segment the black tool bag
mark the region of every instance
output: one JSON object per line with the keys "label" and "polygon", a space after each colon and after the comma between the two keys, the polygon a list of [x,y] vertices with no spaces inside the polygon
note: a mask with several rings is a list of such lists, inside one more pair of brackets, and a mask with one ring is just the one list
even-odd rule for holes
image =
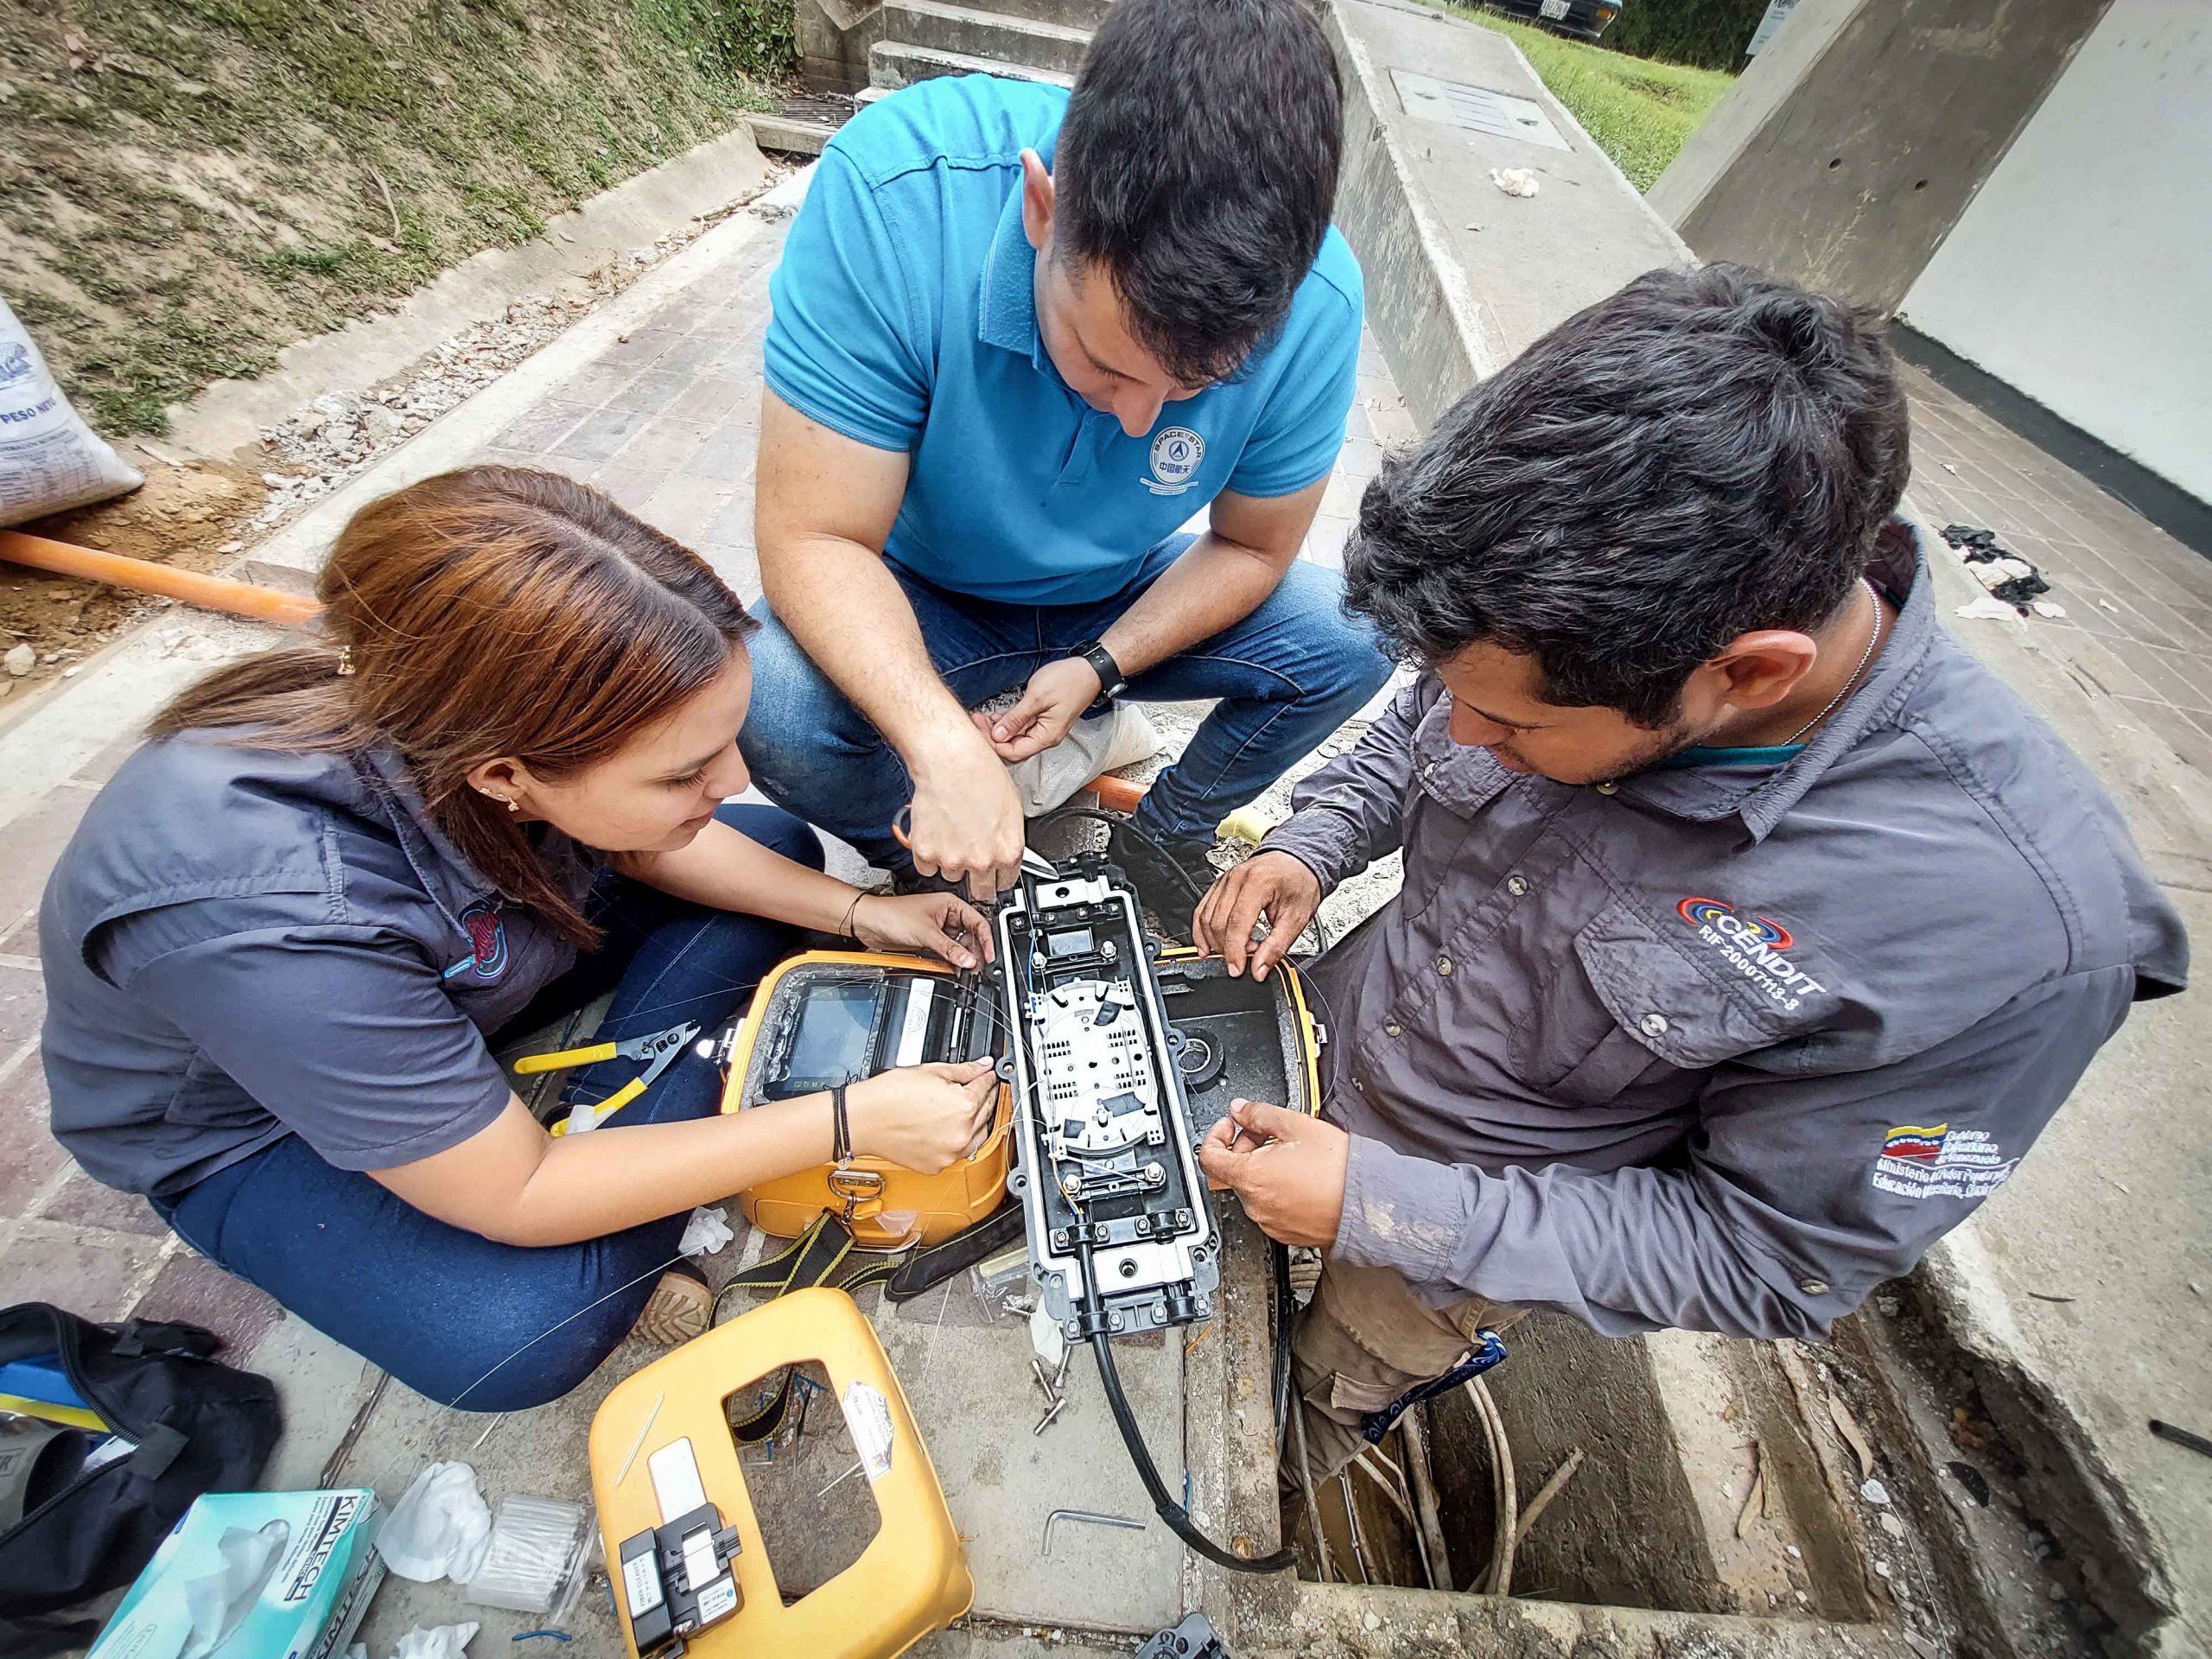
{"label": "black tool bag", "polygon": [[11,1655],[52,1650],[41,1636],[69,1628],[39,1617],[133,1580],[195,1498],[208,1491],[251,1490],[281,1429],[276,1391],[268,1379],[213,1362],[218,1338],[194,1325],[135,1320],[101,1326],[43,1303],[25,1303],[0,1311],[0,1363],[52,1355],[88,1408],[136,1448],[45,1491],[0,1534],[0,1650]]}

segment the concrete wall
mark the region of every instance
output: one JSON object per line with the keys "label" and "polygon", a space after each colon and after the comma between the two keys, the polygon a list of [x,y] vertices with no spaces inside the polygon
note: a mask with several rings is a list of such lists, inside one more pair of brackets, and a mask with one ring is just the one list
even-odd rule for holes
{"label": "concrete wall", "polygon": [[[1701,257],[1758,265],[1885,312],[1894,309],[2104,12],[2110,0],[1803,0],[1648,198]],[[2202,0],[2167,0],[2171,10],[2202,11]]]}
{"label": "concrete wall", "polygon": [[[1345,143],[1336,219],[1366,272],[1367,316],[1410,410],[1425,428],[1469,389],[1557,323],[1651,268],[1693,264],[1688,251],[1538,79],[1516,45],[1503,35],[1402,0],[1329,0],[1323,16],[1346,83]],[[1395,77],[1402,71],[1490,90],[1536,104],[1567,147],[1562,149],[1450,124],[1423,106],[1408,109]],[[1534,198],[1507,197],[1490,180],[1493,168],[1530,168],[1540,188]]]}
{"label": "concrete wall", "polygon": [[880,0],[795,0],[795,29],[799,55],[799,79],[807,90],[821,92],[854,93],[869,86],[869,48],[885,35]]}
{"label": "concrete wall", "polygon": [[2212,287],[2212,11],[2201,0],[2117,0],[1904,297],[1901,315],[1916,328],[2202,501],[2212,501],[2212,331],[2202,308]]}

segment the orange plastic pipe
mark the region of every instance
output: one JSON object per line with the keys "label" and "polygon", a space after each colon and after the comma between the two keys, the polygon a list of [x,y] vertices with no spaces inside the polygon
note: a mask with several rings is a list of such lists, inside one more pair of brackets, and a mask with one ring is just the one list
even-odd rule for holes
{"label": "orange plastic pipe", "polygon": [[288,626],[302,626],[315,620],[322,607],[313,599],[257,585],[203,574],[124,556],[104,552],[16,531],[0,530],[0,557],[46,572],[95,581],[174,599],[195,606]]}
{"label": "orange plastic pipe", "polygon": [[1144,785],[1109,774],[1102,774],[1091,781],[1088,787],[1096,793],[1101,807],[1124,813],[1133,813],[1146,792]]}

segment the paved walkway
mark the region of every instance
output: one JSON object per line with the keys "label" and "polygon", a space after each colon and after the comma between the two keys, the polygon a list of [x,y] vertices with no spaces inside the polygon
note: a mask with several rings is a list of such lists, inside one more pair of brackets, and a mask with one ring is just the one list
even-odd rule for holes
{"label": "paved walkway", "polygon": [[[2212,1057],[2212,1026],[2203,1015],[2203,955],[2212,928],[2212,564],[1917,370],[1907,369],[1916,462],[1907,505],[1932,531],[1953,521],[1986,528],[2044,570],[2067,615],[2023,621],[1946,619],[1959,636],[2056,728],[2120,802],[2150,868],[2179,907],[2199,949],[2199,990],[2135,1009],[2006,1187],[1929,1256],[1929,1277],[1951,1331],[2018,1414],[2002,1427],[2030,1461],[2029,1496],[2069,1555],[2068,1571],[2108,1585],[2142,1584],[2144,1622],[2174,1614],[2163,1651],[2212,1651],[2212,1487],[2201,1457],[2149,1436],[2148,1419],[2212,1425],[2212,1139],[2205,1129],[2203,1074]],[[1961,565],[1946,560],[1936,570],[1940,598],[1953,609],[1981,591]],[[2123,1560],[2084,1560],[2085,1538],[2101,1529],[2122,1540]],[[2069,1466],[2087,1471],[2087,1489],[2050,1478]]]}
{"label": "paved walkway", "polygon": [[1954,521],[1986,529],[2044,571],[2068,615],[2037,630],[2066,660],[2164,738],[2190,764],[2212,775],[2212,563],[1913,367],[1904,370],[1912,405],[1914,494],[1934,530]]}

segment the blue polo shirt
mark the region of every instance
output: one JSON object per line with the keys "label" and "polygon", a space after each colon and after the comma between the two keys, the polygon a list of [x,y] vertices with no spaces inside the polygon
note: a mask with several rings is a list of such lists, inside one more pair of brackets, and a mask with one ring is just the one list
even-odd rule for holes
{"label": "blue polo shirt", "polygon": [[911,455],[910,483],[885,550],[892,562],[938,586],[989,601],[1065,605],[1107,599],[1127,587],[1145,552],[1224,490],[1257,498],[1292,494],[1326,477],[1337,458],[1355,385],[1363,305],[1362,275],[1344,240],[1332,228],[1282,328],[1235,378],[1164,407],[1150,434],[1131,439],[1113,416],[1091,410],[1059,377],[1040,338],[1034,302],[1035,253],[1023,234],[1020,153],[1034,148],[1049,165],[1069,95],[1060,88],[976,75],[925,80],[861,111],[825,148],[771,284],[773,313],[765,346],[766,383],[791,407],[857,442]]}

